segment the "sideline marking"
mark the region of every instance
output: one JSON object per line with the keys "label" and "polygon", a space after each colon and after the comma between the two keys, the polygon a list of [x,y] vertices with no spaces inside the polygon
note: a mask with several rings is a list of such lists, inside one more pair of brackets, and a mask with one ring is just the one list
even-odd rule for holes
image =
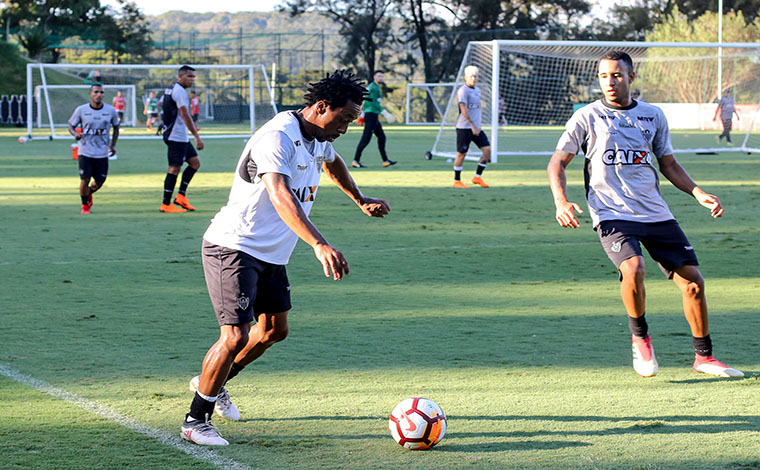
{"label": "sideline marking", "polygon": [[48,383],[21,373],[0,362],[0,374],[5,376],[21,384],[45,393],[98,415],[108,420],[119,424],[146,436],[156,439],[163,444],[177,449],[189,455],[219,468],[235,470],[252,470],[249,466],[218,455],[210,449],[185,442],[179,437],[164,431],[153,428],[129,418],[112,408],[84,398],[62,389],[57,388]]}

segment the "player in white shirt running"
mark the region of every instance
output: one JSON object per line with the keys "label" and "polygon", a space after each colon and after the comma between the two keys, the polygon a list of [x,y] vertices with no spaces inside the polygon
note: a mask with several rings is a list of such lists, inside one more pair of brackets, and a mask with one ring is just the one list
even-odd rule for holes
{"label": "player in white shirt running", "polygon": [[666,275],[675,282],[682,294],[684,313],[691,329],[695,354],[693,370],[722,377],[743,376],[742,372],[727,366],[713,357],[703,279],[694,250],[671,213],[660,192],[658,172],[652,161],[657,160],[659,170],[674,186],[692,196],[716,218],[722,216],[724,210],[718,197],[703,191],[674,158],[666,119],[662,110],[652,105],[630,99],[630,87],[636,76],[630,56],[623,51],[610,51],[598,61],[598,78],[604,98],[578,110],[568,122],[547,169],[556,208],[556,220],[563,227],[577,228],[580,224],[574,212],[583,212],[579,205],[567,199],[565,168],[580,150],[585,154],[585,172],[586,197],[593,224],[605,251],[620,272],[620,289],[632,334],[633,367],[641,377],[653,377],[658,370],[645,316],[645,270],[641,242]]}
{"label": "player in white shirt running", "polygon": [[213,219],[203,238],[202,257],[206,282],[220,328],[220,339],[209,349],[204,359],[201,375],[191,380],[190,389],[195,395],[181,428],[181,438],[202,445],[228,445],[210,420],[214,410],[222,417],[237,421],[240,415],[223,385],[274,344],[285,339],[289,331],[290,288],[285,268],[299,238],[311,246],[327,277],[339,280],[349,272],[349,266],[342,253],[332,246],[307,217],[316,197],[322,169],[369,217],[383,217],[391,210],[385,200],[363,196],[343,161],[330,144],[347,131],[348,125],[358,117],[366,89],[351,73],[337,71],[309,87],[305,96],[305,107],[299,111],[281,112],[259,129],[247,143],[238,161],[228,202]]}

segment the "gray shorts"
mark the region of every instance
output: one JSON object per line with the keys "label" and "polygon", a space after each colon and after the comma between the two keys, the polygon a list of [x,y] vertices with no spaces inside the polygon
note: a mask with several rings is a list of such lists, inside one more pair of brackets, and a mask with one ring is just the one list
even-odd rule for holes
{"label": "gray shorts", "polygon": [[693,248],[678,224],[675,220],[652,223],[646,223],[618,220],[600,221],[597,231],[604,249],[609,258],[618,268],[622,262],[635,256],[642,256],[641,244],[643,244],[651,256],[655,260],[662,271],[668,278],[672,278],[674,270],[686,265],[696,266],[699,264]]}
{"label": "gray shorts", "polygon": [[274,314],[291,310],[290,287],[285,266],[266,263],[241,251],[218,246],[203,240],[202,249],[202,262],[208,291],[219,325],[234,325],[254,322],[254,316],[263,313]]}

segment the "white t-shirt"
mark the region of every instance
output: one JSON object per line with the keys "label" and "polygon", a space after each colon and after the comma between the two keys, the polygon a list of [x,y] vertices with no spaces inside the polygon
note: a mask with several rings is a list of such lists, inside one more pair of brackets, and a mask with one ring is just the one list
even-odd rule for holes
{"label": "white t-shirt", "polygon": [[170,129],[170,133],[166,140],[177,142],[189,142],[188,131],[187,127],[179,112],[179,108],[185,107],[189,114],[189,99],[186,89],[177,82],[165,91],[164,100],[163,102],[165,119],[170,122],[163,123]]}
{"label": "white t-shirt", "polygon": [[667,121],[661,109],[647,103],[634,101],[628,108],[619,108],[608,105],[601,99],[576,111],[567,123],[566,128],[557,145],[557,149],[573,154],[585,153],[585,174],[586,197],[594,228],[603,220],[623,220],[649,223],[670,220],[674,218],[660,192],[658,170],[654,165],[654,159],[673,154]]}
{"label": "white t-shirt", "polygon": [[258,130],[247,143],[238,161],[228,202],[214,217],[203,238],[210,243],[242,251],[260,260],[273,264],[286,266],[299,238],[280,218],[269,198],[268,191],[260,176],[266,173],[277,173],[289,176],[292,190],[299,200],[304,213],[308,216],[316,196],[323,163],[334,161],[336,155],[330,142],[305,141],[295,112],[287,111],[278,114]]}
{"label": "white t-shirt", "polygon": [[[464,103],[467,109],[471,122],[477,127],[481,127],[481,90],[477,87],[470,87],[466,85],[462,85],[457,92],[458,103]],[[472,128],[469,123],[465,120],[461,112],[458,116],[456,126],[457,129],[470,129]]]}
{"label": "white t-shirt", "polygon": [[117,112],[113,106],[103,103],[101,109],[96,109],[92,108],[91,104],[87,103],[76,108],[69,120],[68,123],[75,128],[81,126],[83,137],[78,142],[78,149],[79,155],[91,158],[107,158],[109,153],[110,136],[109,131],[112,126],[119,127],[119,120]]}

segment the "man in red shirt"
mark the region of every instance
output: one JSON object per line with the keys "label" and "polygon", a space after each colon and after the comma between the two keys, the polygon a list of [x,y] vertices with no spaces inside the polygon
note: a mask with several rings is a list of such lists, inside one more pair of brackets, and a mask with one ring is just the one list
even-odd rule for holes
{"label": "man in red shirt", "polygon": [[117,91],[117,94],[113,101],[113,106],[116,110],[118,114],[119,119],[120,123],[123,119],[126,108],[126,97],[123,96],[121,91]]}
{"label": "man in red shirt", "polygon": [[190,113],[193,121],[196,125],[197,129],[197,123],[200,112],[200,100],[195,91],[192,91],[192,97],[190,103]]}

